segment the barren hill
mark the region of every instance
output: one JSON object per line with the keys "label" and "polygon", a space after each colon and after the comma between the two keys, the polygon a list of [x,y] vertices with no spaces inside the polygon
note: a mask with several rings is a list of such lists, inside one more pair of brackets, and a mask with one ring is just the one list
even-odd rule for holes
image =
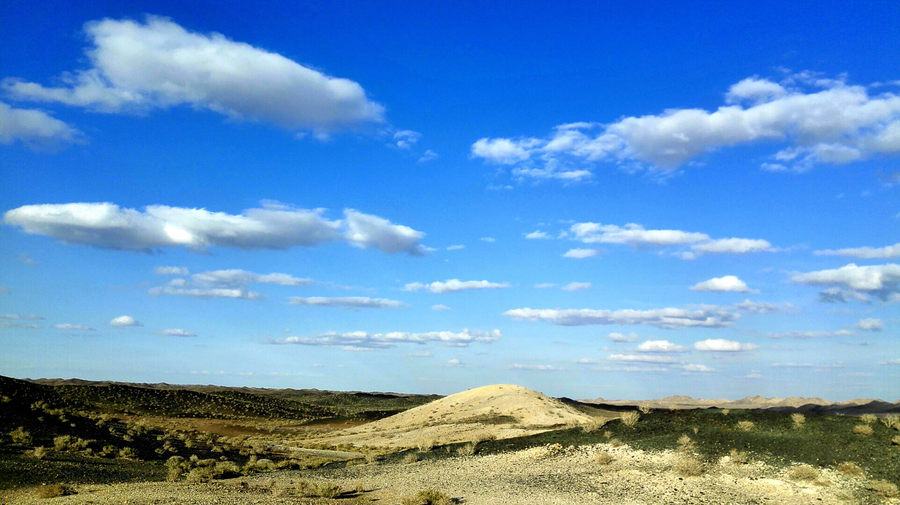
{"label": "barren hill", "polygon": [[617,416],[614,412],[586,407],[579,409],[525,387],[504,384],[480,387],[448,396],[378,421],[338,432],[327,439],[327,443],[377,447],[410,447],[433,444],[442,444],[491,438],[508,438],[534,434],[553,429],[597,423]]}

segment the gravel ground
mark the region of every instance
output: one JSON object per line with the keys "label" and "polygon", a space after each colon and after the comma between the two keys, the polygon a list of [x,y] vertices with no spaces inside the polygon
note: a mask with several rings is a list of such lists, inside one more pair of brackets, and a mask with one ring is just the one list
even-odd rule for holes
{"label": "gravel ground", "polygon": [[[606,444],[578,447],[543,446],[514,453],[480,456],[458,457],[405,464],[371,464],[328,470],[281,472],[207,484],[167,483],[123,484],[107,486],[82,486],[77,495],[45,500],[37,498],[33,489],[0,495],[0,504],[6,505],[31,503],[144,505],[157,504],[233,504],[364,503],[397,504],[400,498],[428,488],[440,490],[466,504],[502,505],[657,504],[839,504],[862,503],[858,498],[866,484],[865,478],[851,478],[827,469],[820,469],[816,481],[792,481],[786,472],[757,462],[738,464],[726,458],[708,466],[700,477],[681,477],[671,469],[684,455],[674,451],[648,452]],[[336,483],[347,489],[365,489],[358,499],[308,501],[288,496],[279,496],[271,491],[286,488],[299,479]],[[604,452],[612,456],[612,462],[603,465],[597,461],[598,454]],[[882,503],[900,503],[895,500]]]}

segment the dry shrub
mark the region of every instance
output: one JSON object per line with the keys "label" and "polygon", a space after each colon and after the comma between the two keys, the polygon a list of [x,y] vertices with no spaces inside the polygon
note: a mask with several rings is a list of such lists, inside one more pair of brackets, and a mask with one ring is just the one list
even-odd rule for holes
{"label": "dry shrub", "polygon": [[900,435],[899,435],[892,437],[891,441],[893,445],[900,445]]}
{"label": "dry shrub", "polygon": [[880,418],[881,421],[886,427],[895,429],[900,431],[900,415],[890,415]]}
{"label": "dry shrub", "polygon": [[867,424],[872,424],[876,422],[878,418],[873,414],[864,414],[860,416],[860,421]]}
{"label": "dry shrub", "polygon": [[677,441],[678,449],[681,451],[686,451],[690,450],[695,446],[695,442],[691,438],[685,434],[680,437]]}
{"label": "dry shrub", "polygon": [[736,449],[730,449],[729,455],[730,461],[736,464],[747,464],[749,461],[749,457],[747,451],[739,451]]}
{"label": "dry shrub", "polygon": [[43,446],[37,446],[28,454],[36,459],[41,460],[45,458],[48,454],[48,450]]}
{"label": "dry shrub", "polygon": [[607,440],[611,439],[613,434],[608,430],[604,430],[603,435]]}
{"label": "dry shrub", "polygon": [[609,444],[613,447],[619,447],[625,444],[622,441],[617,438],[611,438],[613,439],[609,440]]}
{"label": "dry shrub", "polygon": [[401,503],[404,505],[450,505],[453,503],[450,497],[447,494],[431,489],[420,491],[412,496],[404,498]]}
{"label": "dry shrub", "polygon": [[739,421],[737,424],[738,429],[749,432],[755,429],[755,423],[752,421],[743,420],[745,421]]}
{"label": "dry shrub", "polygon": [[863,476],[865,471],[861,468],[854,462],[847,461],[839,464],[834,468],[841,473],[848,476]]}
{"label": "dry shrub", "polygon": [[[594,432],[600,429],[606,424],[607,420],[605,419],[594,419],[589,422],[582,425],[581,427],[583,432],[588,433]],[[608,432],[604,432],[605,436]]]}
{"label": "dry shrub", "polygon": [[723,416],[725,416],[729,415],[730,411],[730,409],[725,408],[720,411]]}
{"label": "dry shrub", "polygon": [[802,427],[805,424],[806,420],[806,416],[800,413],[794,413],[790,415],[795,427],[798,428]]}
{"label": "dry shrub", "polygon": [[793,467],[788,470],[788,477],[793,480],[812,481],[819,477],[819,471],[810,465],[799,465]]}
{"label": "dry shrub", "polygon": [[873,434],[874,430],[871,425],[867,424],[858,424],[853,427],[853,433],[860,435],[869,436]]}
{"label": "dry shrub", "polygon": [[464,456],[471,456],[475,454],[477,450],[477,445],[474,441],[461,446],[457,448],[457,454]]}
{"label": "dry shrub", "polygon": [[411,453],[407,453],[402,459],[403,464],[411,464],[416,462],[420,460],[417,454],[415,453],[409,452]]}
{"label": "dry shrub", "polygon": [[421,440],[417,445],[418,450],[421,452],[429,452],[435,447],[436,443],[434,439],[427,439],[425,440]]}
{"label": "dry shrub", "polygon": [[73,495],[77,493],[73,487],[66,484],[51,484],[49,485],[44,485],[37,488],[37,495],[41,498],[52,498],[64,496]]}
{"label": "dry shrub", "polygon": [[885,480],[874,480],[869,485],[869,489],[882,497],[891,498],[900,496],[900,491],[896,485]]}
{"label": "dry shrub", "polygon": [[25,431],[23,426],[19,426],[19,427],[9,433],[13,443],[23,445],[30,445],[32,442],[32,437],[29,432]]}
{"label": "dry shrub", "polygon": [[118,458],[123,459],[138,459],[138,454],[135,449],[130,447],[126,447],[118,450]]}
{"label": "dry shrub", "polygon": [[703,464],[700,460],[693,456],[683,455],[677,459],[673,465],[673,468],[677,474],[683,477],[695,476],[699,476],[703,474],[704,470]]}
{"label": "dry shrub", "polygon": [[615,458],[607,452],[603,451],[595,454],[593,459],[596,464],[601,465],[607,465],[611,463]]}
{"label": "dry shrub", "polygon": [[640,413],[636,411],[630,411],[624,412],[621,416],[621,420],[624,425],[628,427],[632,427],[636,425],[640,418]]}
{"label": "dry shrub", "polygon": [[638,406],[639,411],[643,414],[649,414],[652,412],[652,408],[647,404],[642,404]]}

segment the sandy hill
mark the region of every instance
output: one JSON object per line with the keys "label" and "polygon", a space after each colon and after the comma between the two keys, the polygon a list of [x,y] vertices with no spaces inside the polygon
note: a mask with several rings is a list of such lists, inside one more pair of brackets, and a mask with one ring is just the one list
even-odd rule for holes
{"label": "sandy hill", "polygon": [[508,438],[533,434],[569,426],[587,425],[615,417],[614,413],[588,407],[579,409],[530,389],[514,385],[491,385],[464,391],[411,409],[384,419],[335,433],[327,439],[327,443],[377,447],[412,447],[433,444],[442,444],[491,438]]}

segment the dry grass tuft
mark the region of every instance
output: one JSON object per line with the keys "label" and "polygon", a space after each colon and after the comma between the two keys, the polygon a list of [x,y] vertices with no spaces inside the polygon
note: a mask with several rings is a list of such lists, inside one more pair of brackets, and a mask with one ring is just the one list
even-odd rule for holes
{"label": "dry grass tuft", "polygon": [[806,422],[806,418],[804,414],[798,413],[791,414],[791,418],[794,424],[794,427],[799,428],[803,426]]}
{"label": "dry grass tuft", "polygon": [[461,446],[457,448],[457,454],[463,456],[471,456],[477,453],[477,445],[474,441]]}
{"label": "dry grass tuft", "polygon": [[867,424],[858,424],[853,427],[853,433],[860,435],[869,436],[873,434],[874,430],[871,425]]}
{"label": "dry grass tuft", "polygon": [[755,423],[752,421],[743,420],[745,421],[739,421],[737,424],[738,429],[749,432],[755,429]]}
{"label": "dry grass tuft", "polygon": [[450,505],[453,503],[450,497],[447,494],[431,489],[420,491],[412,496],[404,498],[401,503],[404,505]]}
{"label": "dry grass tuft", "polygon": [[64,496],[73,495],[77,493],[73,487],[66,484],[52,484],[50,485],[44,485],[37,488],[37,495],[41,498],[52,498]]}
{"label": "dry grass tuft", "polygon": [[704,471],[704,464],[698,459],[696,457],[684,455],[677,459],[673,466],[674,471],[679,475],[683,477],[696,476],[702,475]]}
{"label": "dry grass tuft", "polygon": [[677,441],[678,446],[678,450],[683,451],[687,451],[691,450],[695,446],[695,442],[687,435],[682,435]]}
{"label": "dry grass tuft", "polygon": [[652,408],[647,404],[642,404],[638,406],[639,411],[643,414],[649,414],[652,412]]}
{"label": "dry grass tuft", "polygon": [[608,443],[613,447],[619,447],[625,445],[622,441],[617,438],[611,438]]}
{"label": "dry grass tuft", "polygon": [[819,476],[818,470],[809,465],[799,465],[793,467],[788,470],[788,477],[793,480],[811,481],[816,480]]}
{"label": "dry grass tuft", "polygon": [[899,435],[892,437],[891,441],[893,445],[897,445],[900,446],[900,435]]}
{"label": "dry grass tuft", "polygon": [[885,480],[874,480],[869,485],[869,489],[880,496],[888,498],[892,498],[900,496],[900,491],[896,485]]}
{"label": "dry grass tuft", "polygon": [[881,421],[886,427],[895,429],[900,431],[900,415],[890,415],[880,418]]}
{"label": "dry grass tuft", "polygon": [[407,453],[402,459],[403,464],[410,464],[415,463],[419,461],[419,456],[415,453],[409,452],[411,453]]}
{"label": "dry grass tuft", "polygon": [[739,451],[736,449],[730,449],[729,455],[730,461],[736,464],[747,464],[749,461],[749,457],[747,451]]}
{"label": "dry grass tuft", "polygon": [[730,411],[730,409],[726,409],[728,408],[724,409],[723,409],[720,411],[723,416],[725,416],[729,415]]}
{"label": "dry grass tuft", "polygon": [[595,454],[593,460],[596,464],[601,465],[607,465],[611,463],[615,458],[607,452],[603,451]]}
{"label": "dry grass tuft", "polygon": [[875,423],[878,419],[874,414],[864,414],[860,416],[860,421],[867,424],[871,424]]}
{"label": "dry grass tuft", "polygon": [[636,425],[640,418],[640,413],[636,411],[630,411],[622,413],[621,420],[624,425],[628,427],[632,427]]}
{"label": "dry grass tuft", "polygon": [[834,468],[841,473],[848,476],[863,476],[865,471],[853,462],[847,461],[839,464]]}
{"label": "dry grass tuft", "polygon": [[44,459],[48,454],[48,449],[43,446],[38,446],[28,453],[33,458],[40,460]]}

